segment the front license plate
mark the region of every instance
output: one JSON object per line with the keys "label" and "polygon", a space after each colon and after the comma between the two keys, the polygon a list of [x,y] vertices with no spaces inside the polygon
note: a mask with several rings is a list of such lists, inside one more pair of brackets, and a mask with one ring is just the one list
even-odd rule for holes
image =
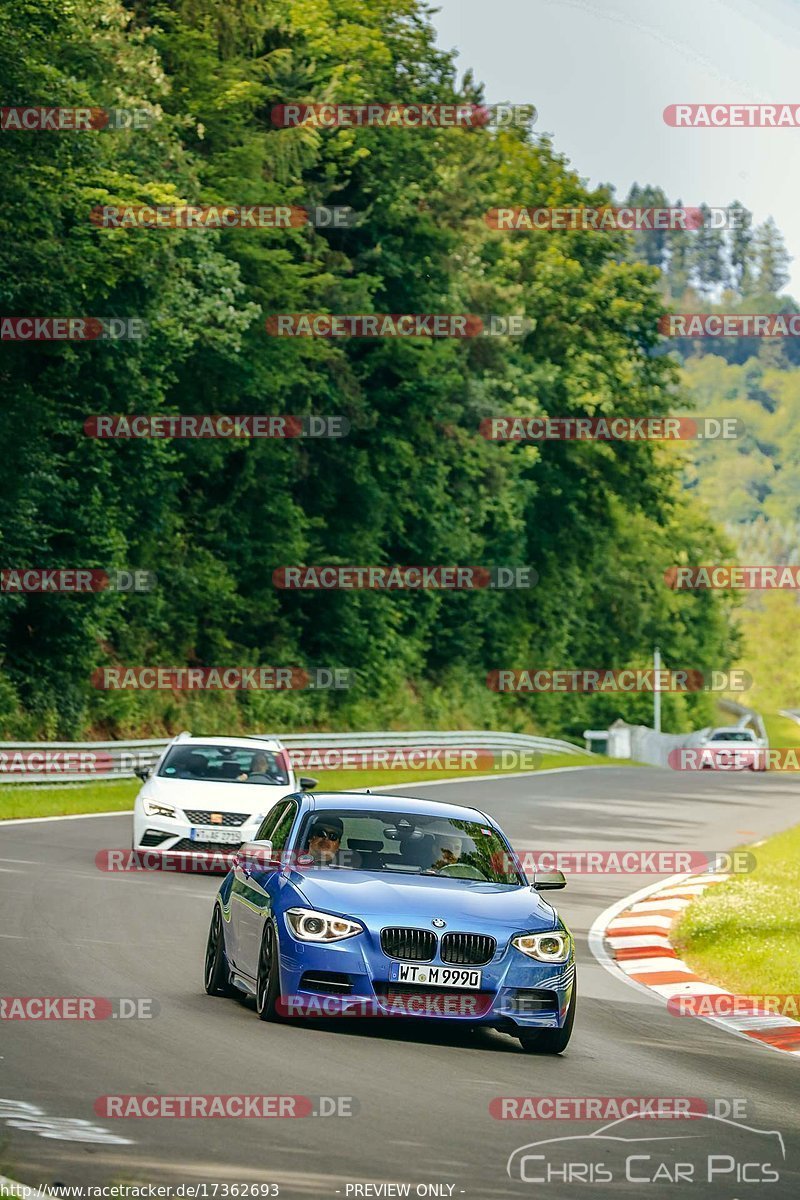
{"label": "front license plate", "polygon": [[191,840],[195,841],[221,843],[241,843],[242,835],[240,830],[232,829],[206,828],[198,828],[196,827],[191,829],[190,836]]}
{"label": "front license plate", "polygon": [[397,963],[390,968],[390,977],[392,981],[446,987],[455,987],[473,989],[480,989],[482,972],[476,969],[454,967],[425,966]]}

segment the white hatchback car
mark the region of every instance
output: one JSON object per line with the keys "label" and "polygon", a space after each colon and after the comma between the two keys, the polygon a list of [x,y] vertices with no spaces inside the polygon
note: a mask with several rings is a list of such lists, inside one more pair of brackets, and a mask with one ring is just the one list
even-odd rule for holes
{"label": "white hatchback car", "polygon": [[153,768],[136,772],[144,783],[135,800],[133,827],[133,850],[190,852],[233,852],[243,843],[253,839],[265,815],[282,797],[304,790],[312,790],[317,781],[310,778],[296,779],[287,751],[278,739],[249,737],[196,737],[184,732],[171,741]]}

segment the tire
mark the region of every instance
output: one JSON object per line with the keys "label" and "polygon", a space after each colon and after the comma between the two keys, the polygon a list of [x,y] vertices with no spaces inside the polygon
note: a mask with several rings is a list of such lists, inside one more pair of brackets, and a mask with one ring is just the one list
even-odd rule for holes
{"label": "tire", "polygon": [[552,1054],[560,1054],[566,1049],[571,1037],[575,1018],[577,989],[575,980],[573,987],[571,998],[564,1024],[560,1029],[545,1029],[521,1031],[518,1035],[523,1051],[529,1053]]}
{"label": "tire", "polygon": [[276,935],[271,921],[267,920],[262,938],[258,962],[256,986],[256,1012],[262,1021],[273,1021],[278,1019],[277,1003],[280,993],[279,967]]}
{"label": "tire", "polygon": [[231,997],[237,993],[230,981],[230,972],[224,949],[224,941],[221,915],[219,905],[215,902],[207,943],[204,970],[204,985],[207,995]]}

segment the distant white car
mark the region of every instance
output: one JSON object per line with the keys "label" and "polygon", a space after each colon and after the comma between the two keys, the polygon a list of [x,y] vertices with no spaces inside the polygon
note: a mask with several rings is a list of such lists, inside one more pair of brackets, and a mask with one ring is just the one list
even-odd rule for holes
{"label": "distant white car", "polygon": [[719,727],[709,730],[700,740],[699,744],[703,751],[711,751],[703,754],[702,768],[766,770],[765,740],[758,737],[751,728],[736,727]]}
{"label": "distant white car", "polygon": [[196,737],[184,732],[171,741],[154,767],[137,773],[144,781],[134,805],[133,850],[189,852],[233,852],[243,843],[254,839],[265,815],[285,796],[315,787],[316,779],[295,777],[287,750],[277,738]]}

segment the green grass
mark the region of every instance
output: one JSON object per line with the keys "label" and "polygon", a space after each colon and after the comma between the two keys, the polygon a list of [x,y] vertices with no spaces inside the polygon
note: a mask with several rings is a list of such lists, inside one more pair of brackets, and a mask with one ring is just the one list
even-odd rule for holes
{"label": "green grass", "polygon": [[782,717],[776,714],[765,714],[764,719],[770,747],[783,748],[800,747],[800,725],[788,718]]}
{"label": "green grass", "polygon": [[132,810],[136,794],[142,785],[138,779],[109,782],[95,782],[55,786],[15,785],[0,787],[0,820],[33,817],[71,815],[75,814]]}
{"label": "green grass", "polygon": [[709,889],[685,911],[670,937],[681,957],[705,980],[739,994],[793,994],[800,990],[800,917],[797,906],[797,897],[800,890],[800,830],[799,826],[771,838],[753,849],[757,862],[756,870]]}
{"label": "green grass", "polygon": [[[138,779],[110,782],[93,782],[53,787],[17,785],[0,787],[0,821],[17,818],[67,815],[131,810],[136,795],[141,785]],[[318,772],[319,790],[345,790],[376,786],[399,786],[433,779],[468,778],[470,773],[463,770],[386,770],[347,770]],[[609,759],[599,755],[542,754],[537,770],[568,766],[637,765]],[[474,773],[479,776],[488,773],[481,769]],[[508,773],[498,770],[497,776]]]}

